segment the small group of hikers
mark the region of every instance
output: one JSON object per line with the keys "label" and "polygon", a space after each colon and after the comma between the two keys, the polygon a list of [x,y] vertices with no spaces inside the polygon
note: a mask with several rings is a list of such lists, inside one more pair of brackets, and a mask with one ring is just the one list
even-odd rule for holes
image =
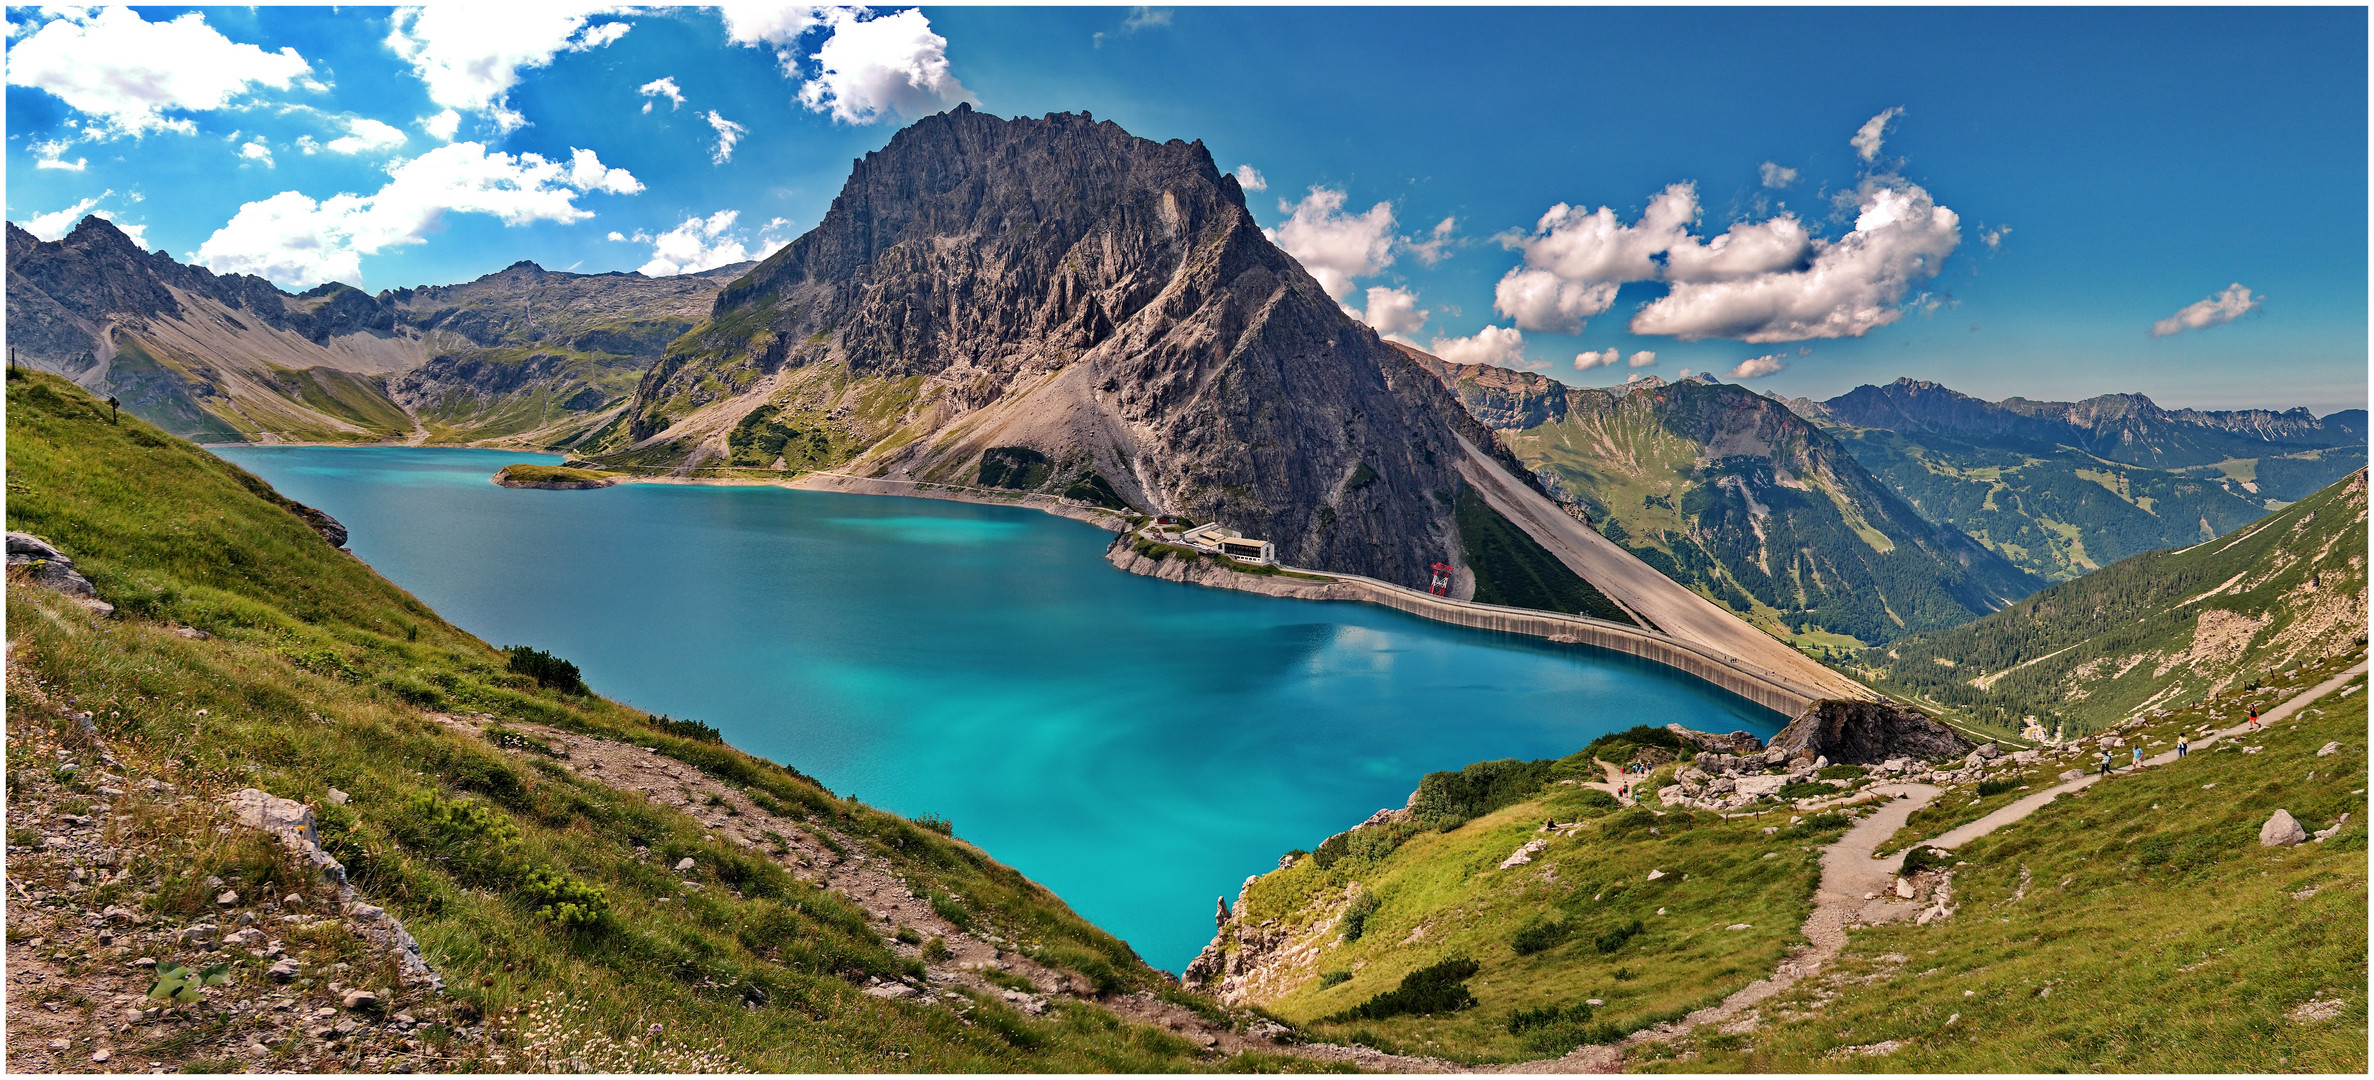
{"label": "small group of hikers", "polygon": [[[2249,731],[2256,733],[2264,730],[2258,709],[2254,706],[2248,709],[2245,725]],[[2100,762],[2100,775],[2107,777],[2113,769],[2113,756],[2110,749],[2104,748]],[[2189,740],[2187,734],[2179,733],[2176,744],[2176,754],[2179,759],[2189,755]],[[2139,771],[2143,763],[2140,745],[2131,748],[2131,770]]]}

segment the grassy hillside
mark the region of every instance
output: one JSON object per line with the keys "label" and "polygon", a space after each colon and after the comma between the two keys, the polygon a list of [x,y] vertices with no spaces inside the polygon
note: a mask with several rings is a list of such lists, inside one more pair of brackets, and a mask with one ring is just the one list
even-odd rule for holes
{"label": "grassy hillside", "polygon": [[[2367,1062],[2367,696],[2362,675],[2347,696],[2327,697],[2289,724],[2067,796],[1953,855],[1955,917],[1924,926],[1901,924],[1858,931],[1832,969],[1759,1006],[1759,1024],[1697,1033],[1632,1055],[1627,1068],[1651,1071],[1959,1073],[1963,1072],[2364,1073]],[[2232,710],[2189,708],[2118,734],[2153,755],[2170,747],[2177,732],[2232,724]],[[2312,831],[2349,821],[2326,842],[2271,848],[2258,844],[2258,829],[2276,809],[2287,809]],[[1931,811],[1959,809],[1970,792],[1956,792],[1915,818],[1900,843],[1936,835],[1959,821]],[[2306,667],[2253,700],[2271,705],[2357,658]],[[2071,761],[2048,761],[2024,779],[2041,786]]]}
{"label": "grassy hillside", "polygon": [[[925,938],[872,917],[787,852],[795,847],[878,868],[949,924],[1110,996],[1166,984],[1123,944],[1076,917],[1055,897],[961,840],[832,794],[797,772],[726,748],[698,725],[646,716],[592,695],[469,636],[317,535],[252,476],[128,416],[111,423],[106,407],[60,378],[38,374],[8,379],[8,525],[56,542],[120,612],[98,620],[68,598],[11,578],[8,600],[11,798],[64,783],[63,799],[99,798],[29,741],[73,742],[73,711],[88,710],[130,787],[148,778],[176,785],[187,813],[145,816],[113,841],[133,853],[120,878],[37,880],[39,907],[69,921],[121,902],[173,923],[212,915],[210,874],[255,904],[305,872],[248,848],[217,843],[211,806],[245,786],[312,803],[363,898],[399,916],[445,979],[434,1028],[449,1033],[483,1017],[482,1042],[436,1042],[442,1070],[492,1071],[533,1058],[532,1037],[625,1040],[664,1030],[669,1044],[710,1053],[695,1071],[947,1070],[1148,1070],[1196,1066],[1196,1045],[1120,1018],[1095,1001],[1059,996],[1041,1017],[1025,1016],[994,989],[1028,979],[1002,970],[930,986],[916,1003],[861,991],[943,974]],[[638,792],[594,782],[515,735],[475,736],[436,719],[441,712],[600,736],[682,761],[794,825],[771,852],[720,840],[723,830]],[[223,1068],[212,1043],[195,1037],[147,1046],[145,1058]],[[324,1051],[304,1039],[270,1049],[256,1067],[291,1068]],[[98,974],[121,967],[93,951],[54,954],[63,971]],[[261,983],[260,961],[235,960],[233,984]],[[70,1015],[98,1003],[44,991]],[[557,993],[577,1003],[562,1016],[547,1008]]]}
{"label": "grassy hillside", "polygon": [[2362,471],[2224,538],[2173,551],[2147,553],[2036,594],[1995,615],[1940,633],[1917,635],[1862,653],[1860,673],[1884,691],[1904,695],[1965,722],[2015,733],[2030,716],[2046,729],[2064,725],[2074,735],[2150,710],[2173,707],[2251,687],[2284,669],[2363,648],[2367,615],[2366,473]]}
{"label": "grassy hillside", "polygon": [[[1602,774],[1587,750],[1560,762],[1497,762],[1426,778],[1413,820],[1372,823],[1333,839],[1246,887],[1238,922],[1267,948],[1234,941],[1235,966],[1260,972],[1233,989],[1318,1038],[1471,1063],[1520,1061],[1555,1056],[1588,1042],[1604,1042],[1707,1005],[1770,971],[1799,936],[1820,871],[1815,851],[1850,823],[1844,815],[1726,819],[1712,814],[1621,809],[1610,795],[1577,783]],[[1369,1003],[1400,988],[1411,974],[1463,959],[1476,967],[1462,982],[1471,1004],[1418,1014],[1380,1015]],[[1628,762],[1637,746],[1598,746],[1595,753]],[[1536,840],[1528,861],[1502,869],[1502,863]],[[1437,800],[1453,813],[1429,811]]]}
{"label": "grassy hillside", "polygon": [[1579,614],[1630,625],[1636,621],[1592,585],[1563,564],[1538,543],[1490,507],[1472,489],[1462,488],[1455,503],[1455,520],[1467,563],[1476,576],[1475,602]]}

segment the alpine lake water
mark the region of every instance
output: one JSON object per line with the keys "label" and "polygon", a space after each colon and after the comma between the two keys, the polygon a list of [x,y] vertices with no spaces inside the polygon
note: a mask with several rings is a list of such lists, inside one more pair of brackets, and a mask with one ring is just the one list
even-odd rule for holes
{"label": "alpine lake water", "polygon": [[1166,582],[1120,572],[1101,559],[1110,533],[1022,508],[743,486],[624,485],[592,491],[508,490],[489,481],[500,465],[558,457],[481,449],[238,447],[215,452],[348,525],[351,551],[458,625],[497,645],[531,644],[577,663],[595,691],[647,711],[709,722],[737,747],[796,767],[879,808],[949,818],[957,833],[1047,887],[1157,966],[1179,972],[1210,939],[1214,899],[1382,807],[1400,806],[1424,773],[1489,759],[1565,757],[1599,734],[1646,722],[1771,736],[1785,718],[1672,670],[1615,653],[1439,624],[1370,604],[1297,601]]}

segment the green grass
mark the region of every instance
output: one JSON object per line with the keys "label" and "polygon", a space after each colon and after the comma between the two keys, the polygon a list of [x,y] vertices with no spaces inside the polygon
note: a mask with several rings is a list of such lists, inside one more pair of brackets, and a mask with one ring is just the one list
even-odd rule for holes
{"label": "green grass", "polygon": [[[573,1030],[622,1039],[658,1022],[677,1040],[754,1071],[1152,1070],[1203,1067],[1194,1047],[1076,1003],[1032,1020],[989,1000],[934,1008],[865,997],[849,981],[913,968],[851,904],[746,851],[706,839],[698,820],[531,756],[516,757],[426,718],[423,707],[461,709],[596,734],[654,748],[849,838],[903,880],[1044,961],[1118,991],[1161,986],[1161,978],[1121,944],[979,849],[829,793],[795,771],[674,730],[599,697],[548,690],[349,555],[331,548],[250,475],[129,417],[111,425],[104,407],[60,379],[38,374],[8,380],[8,526],[45,536],[71,554],[122,616],[99,622],[59,594],[11,585],[7,606],[12,688],[10,729],[72,730],[63,702],[90,711],[128,769],[162,777],[206,801],[248,785],[320,806],[325,836],[367,899],[399,915],[448,982],[450,999],[481,1010],[500,1026],[522,1022],[559,992],[585,1004]],[[207,817],[153,821],[156,843],[128,887],[205,902],[190,882],[226,865]],[[664,866],[693,856],[703,889],[687,891]],[[203,864],[173,856],[177,843],[219,853]],[[36,766],[11,738],[12,771]],[[343,807],[324,798],[333,785],[354,795]],[[175,634],[174,623],[207,630],[205,640]]]}
{"label": "green grass", "polygon": [[[1529,797],[1446,832],[1421,831],[1392,848],[1355,838],[1325,869],[1310,855],[1258,879],[1246,896],[1249,920],[1277,920],[1291,948],[1309,944],[1315,953],[1284,970],[1255,1002],[1318,1038],[1476,1063],[1530,1060],[1573,1048],[1549,1044],[1568,1035],[1631,1031],[1710,1003],[1768,972],[1798,936],[1820,868],[1808,849],[1838,836],[1837,827],[1811,832],[1787,826],[1788,818],[1724,820],[1714,815],[1610,809],[1605,794],[1552,780]],[[1349,1011],[1399,987],[1405,975],[1462,957],[1479,966],[1463,983],[1478,1003],[1472,1008],[1421,1015],[1349,1017]],[[1517,1012],[1575,1007],[1598,997],[1591,1024],[1511,1025]],[[1339,920],[1352,894],[1375,897],[1357,941],[1343,941]],[[1529,863],[1501,871],[1499,864],[1523,844],[1539,837],[1550,844]],[[1538,829],[1548,819],[1584,823],[1576,836],[1551,836]],[[1521,954],[1517,939],[1530,923],[1556,923],[1556,933],[1536,931]]]}
{"label": "green grass", "polygon": [[[1955,852],[1957,915],[1926,927],[1903,924],[1855,932],[1831,982],[1811,978],[1759,1009],[1769,1023],[1745,1035],[1703,1031],[1628,1062],[1635,1069],[1708,1071],[2364,1073],[2367,1062],[2366,692],[2312,706],[2297,724],[2195,753],[2184,761],[2098,784]],[[2326,843],[2267,849],[2256,842],[2259,826],[2280,807],[2314,830],[2353,814],[2344,830]],[[2230,717],[2186,709],[2136,733],[2153,740]],[[1894,1040],[1903,1048],[1883,1057],[1835,1057],[1839,1048]],[[2289,1013],[2311,999],[2341,1002],[2331,1019],[2301,1020]],[[2326,742],[2340,743],[2337,754],[2315,756]]]}
{"label": "green grass", "polygon": [[1471,488],[1461,487],[1455,503],[1455,521],[1468,564],[1475,574],[1475,602],[1583,615],[1630,625],[1635,621],[1607,597],[1488,505]]}
{"label": "green grass", "polygon": [[504,466],[496,475],[498,482],[507,480],[518,483],[589,483],[603,481],[619,475],[614,472],[535,464],[518,463]]}

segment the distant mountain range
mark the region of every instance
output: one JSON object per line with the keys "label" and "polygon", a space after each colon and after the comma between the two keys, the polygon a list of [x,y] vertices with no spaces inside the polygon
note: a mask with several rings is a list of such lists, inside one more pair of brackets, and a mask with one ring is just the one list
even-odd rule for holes
{"label": "distant mountain range", "polygon": [[2161,409],[2141,394],[2108,395],[2080,402],[1982,401],[1930,382],[1902,379],[1885,386],[1864,386],[1824,402],[1791,399],[1788,406],[1830,431],[1863,464],[1933,521],[1957,526],[2023,568],[2051,580],[2065,580],[2146,550],[2186,545],[2229,532],[2366,464],[2366,411],[2346,410],[2319,418],[2305,411]]}
{"label": "distant mountain range", "polygon": [[2031,715],[2046,731],[2065,721],[2071,733],[2100,728],[2154,708],[2184,704],[2269,682],[2287,669],[2363,650],[2367,631],[2367,473],[2363,469],[2228,536],[2173,551],[2149,552],[2039,593],[1997,613],[1943,632],[1914,635],[1864,653],[1861,674],[1879,687],[1973,724],[1989,724],[2015,734]]}
{"label": "distant mountain range", "polygon": [[66,376],[175,434],[205,441],[376,441],[398,437],[457,442],[512,437],[537,445],[566,443],[613,416],[662,349],[706,314],[717,292],[749,264],[675,278],[554,273],[526,261],[466,284],[384,291],[375,296],[336,282],[294,295],[250,275],[220,275],[142,249],[105,219],[90,216],[59,242],[44,242],[12,224],[7,227],[7,335],[21,362]]}
{"label": "distant mountain range", "polygon": [[1782,637],[1813,646],[1851,647],[1966,621],[2032,592],[2044,584],[1953,527],[1925,519],[1822,430],[1780,403],[1737,386],[1696,379],[1670,384],[1653,377],[1612,389],[1576,389],[1535,374],[1488,366],[1451,364],[1418,354],[1481,421],[1496,431],[1554,493],[1579,508],[1600,531],[1661,571]]}

